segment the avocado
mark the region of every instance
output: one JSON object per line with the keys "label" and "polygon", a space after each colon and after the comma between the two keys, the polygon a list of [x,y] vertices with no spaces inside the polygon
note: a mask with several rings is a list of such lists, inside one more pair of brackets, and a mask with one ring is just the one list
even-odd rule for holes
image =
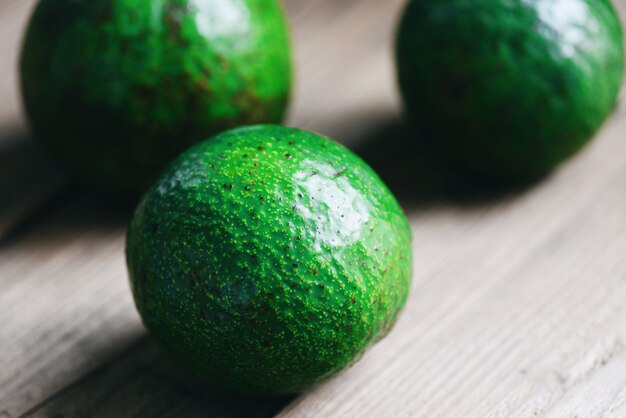
{"label": "avocado", "polygon": [[316,134],[282,126],[264,125],[230,130],[191,148],[174,161],[139,203],[128,231],[126,252],[131,286],[139,313],[151,334],[173,360],[218,390],[255,395],[296,393],[328,379],[358,359],[370,345],[384,337],[392,327],[409,293],[412,268],[411,233],[405,215],[390,191],[368,165],[343,146]]}
{"label": "avocado", "polygon": [[624,71],[624,50],[622,29],[615,11],[608,0],[412,0],[405,11],[398,34],[396,53],[398,78],[408,117],[416,126],[421,137],[446,159],[464,171],[484,178],[523,181],[539,178],[584,146],[599,128],[615,106]]}
{"label": "avocado", "polygon": [[26,112],[35,137],[65,166],[74,179],[86,186],[123,195],[138,195],[150,186],[169,162],[192,144],[226,129],[246,124],[281,122],[289,98],[291,81],[290,49],[285,16],[278,0],[40,0],[30,21],[23,45],[20,64],[22,94]]}

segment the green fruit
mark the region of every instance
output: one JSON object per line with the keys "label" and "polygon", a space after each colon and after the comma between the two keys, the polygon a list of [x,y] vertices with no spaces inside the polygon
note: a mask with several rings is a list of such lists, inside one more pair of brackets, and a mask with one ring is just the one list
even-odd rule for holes
{"label": "green fruit", "polygon": [[178,158],[144,197],[136,211],[127,236],[127,260],[135,302],[148,330],[176,362],[221,390],[259,395],[292,393],[304,390],[333,376],[359,358],[369,346],[384,336],[391,328],[406,300],[411,281],[411,233],[406,219],[395,198],[369,166],[343,146],[315,134],[286,127],[266,125],[231,130],[194,147]]}
{"label": "green fruit", "polygon": [[281,121],[288,100],[291,80],[291,68],[288,35],[284,14],[278,0],[40,0],[30,22],[21,55],[21,80],[24,103],[34,134],[67,168],[80,182],[111,191],[132,194],[145,190],[156,178],[167,163],[191,145],[222,130],[244,124]]}
{"label": "green fruit", "polygon": [[588,142],[614,108],[624,70],[624,51],[622,31],[616,13],[608,0],[412,0],[404,14],[397,41],[397,62],[399,81],[408,114],[426,139],[442,154],[463,168],[488,176],[524,180],[545,174]]}

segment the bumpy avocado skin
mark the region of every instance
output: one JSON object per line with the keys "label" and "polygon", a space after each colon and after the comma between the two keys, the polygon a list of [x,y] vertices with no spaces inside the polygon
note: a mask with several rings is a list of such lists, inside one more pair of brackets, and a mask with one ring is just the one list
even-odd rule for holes
{"label": "bumpy avocado skin", "polygon": [[427,140],[459,166],[482,175],[517,180],[534,178],[545,174],[588,142],[615,106],[624,71],[624,51],[622,30],[616,13],[608,0],[412,0],[406,10],[397,38],[397,65],[400,86],[409,116]]}
{"label": "bumpy avocado skin", "polygon": [[153,182],[168,162],[193,143],[226,129],[244,124],[281,121],[288,101],[291,81],[290,47],[284,14],[278,0],[41,0],[30,21],[21,56],[21,84],[25,107],[35,135],[68,169],[78,181],[110,191],[133,194],[143,191]]}
{"label": "bumpy avocado skin", "polygon": [[297,393],[333,376],[360,357],[367,348],[390,330],[405,302],[410,287],[412,266],[411,232],[401,207],[373,170],[346,148],[321,136],[292,128],[267,125],[232,130],[193,147],[176,160],[145,196],[136,211],[127,236],[127,260],[132,288],[139,312],[155,339],[179,364],[221,390],[258,395]]}

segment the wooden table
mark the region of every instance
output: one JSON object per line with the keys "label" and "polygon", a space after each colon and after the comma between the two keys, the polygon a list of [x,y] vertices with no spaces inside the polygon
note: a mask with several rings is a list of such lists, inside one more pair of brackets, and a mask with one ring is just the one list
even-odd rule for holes
{"label": "wooden table", "polygon": [[[372,163],[400,198],[409,216],[414,234],[415,271],[412,295],[396,329],[357,364],[336,379],[300,397],[263,400],[224,398],[199,391],[161,355],[142,327],[130,296],[122,248],[129,210],[106,204],[67,185],[59,169],[30,142],[21,116],[15,70],[17,49],[32,0],[0,0],[0,418],[27,417],[392,417],[525,417],[544,415],[559,417],[626,417],[626,104],[624,100],[590,147],[544,181],[526,189],[491,194],[460,188],[441,168],[429,167],[427,155],[407,155],[401,144],[408,132],[401,122],[398,96],[394,81],[391,43],[402,0],[289,0],[299,77],[289,123],[327,134],[353,147]],[[626,14],[626,0],[615,0],[622,13]]]}

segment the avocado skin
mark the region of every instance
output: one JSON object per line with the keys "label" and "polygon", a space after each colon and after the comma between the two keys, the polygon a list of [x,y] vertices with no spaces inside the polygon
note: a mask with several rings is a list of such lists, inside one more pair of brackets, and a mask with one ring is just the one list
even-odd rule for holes
{"label": "avocado skin", "polygon": [[178,363],[219,390],[258,395],[297,393],[331,377],[359,358],[367,348],[390,331],[409,293],[412,267],[411,234],[407,221],[395,198],[369,166],[343,146],[315,134],[286,127],[267,125],[235,129],[193,147],[176,160],[144,197],[136,211],[127,235],[127,262],[136,305],[147,328],[162,347]]}
{"label": "avocado skin", "polygon": [[484,177],[523,181],[544,175],[588,142],[615,106],[624,71],[624,51],[622,30],[616,13],[608,0],[412,0],[406,9],[397,38],[397,66],[399,82],[408,116],[420,130],[423,138],[459,167]]}
{"label": "avocado skin", "polygon": [[34,134],[67,169],[78,182],[114,193],[136,195],[145,190],[171,160],[192,144],[226,129],[245,124],[281,121],[288,101],[291,82],[290,46],[283,10],[277,0],[41,0],[32,16],[23,45],[20,65],[22,94],[26,111]]}

